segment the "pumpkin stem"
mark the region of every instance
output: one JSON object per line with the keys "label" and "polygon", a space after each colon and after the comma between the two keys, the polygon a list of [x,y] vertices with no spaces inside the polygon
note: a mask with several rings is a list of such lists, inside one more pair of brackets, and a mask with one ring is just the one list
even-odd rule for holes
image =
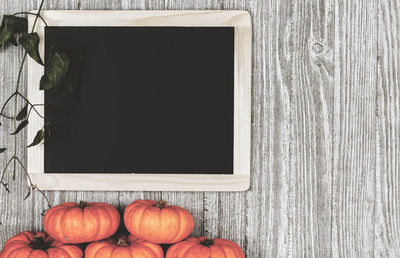
{"label": "pumpkin stem", "polygon": [[116,244],[117,246],[124,247],[130,246],[130,243],[128,241],[121,238],[119,238]]}
{"label": "pumpkin stem", "polygon": [[205,239],[201,241],[200,244],[204,246],[209,247],[213,245],[214,245],[214,239]]}
{"label": "pumpkin stem", "polygon": [[153,205],[153,206],[157,207],[161,209],[166,207],[166,201],[164,200],[160,200],[159,202]]}
{"label": "pumpkin stem", "polygon": [[34,240],[32,241],[30,245],[33,249],[46,250],[50,247],[51,243],[47,242],[46,243],[43,237],[44,236],[34,236]]}
{"label": "pumpkin stem", "polygon": [[85,201],[80,201],[79,208],[83,209],[86,208],[88,203]]}

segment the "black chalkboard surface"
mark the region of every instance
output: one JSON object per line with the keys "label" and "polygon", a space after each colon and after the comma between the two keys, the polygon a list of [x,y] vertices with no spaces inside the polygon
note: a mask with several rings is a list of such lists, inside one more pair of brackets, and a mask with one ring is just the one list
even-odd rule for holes
{"label": "black chalkboard surface", "polygon": [[73,49],[83,49],[86,56],[79,94],[79,101],[67,93],[49,91],[45,93],[45,121],[51,123],[52,134],[50,140],[46,141],[44,151],[44,173],[126,173],[207,174],[233,174],[234,58],[234,27],[45,27],[45,54],[54,45],[66,51]]}

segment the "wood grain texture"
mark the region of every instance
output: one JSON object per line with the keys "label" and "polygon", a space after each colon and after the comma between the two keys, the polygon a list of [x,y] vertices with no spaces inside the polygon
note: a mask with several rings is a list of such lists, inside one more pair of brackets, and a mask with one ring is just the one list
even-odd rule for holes
{"label": "wood grain texture", "polygon": [[[400,181],[399,177],[400,127],[400,1],[366,0],[306,0],[302,1],[276,0],[199,0],[145,0],[141,1],[121,0],[47,0],[45,9],[152,9],[156,10],[225,9],[247,10],[251,13],[253,25],[253,91],[252,124],[252,179],[250,192],[240,193],[110,192],[47,192],[53,203],[85,199],[103,201],[125,205],[138,198],[166,199],[173,204],[183,205],[193,213],[196,221],[195,234],[228,238],[239,243],[250,257],[400,257]],[[19,230],[42,229],[40,214],[46,204],[37,193],[25,201],[21,201],[26,193],[25,181],[20,172],[16,181],[11,184],[12,194],[8,194],[0,187],[0,214],[3,225],[0,229],[0,245]],[[0,51],[0,104],[12,91],[22,53],[18,47]],[[0,14],[38,8],[38,0],[23,1],[3,0],[0,4]],[[0,143],[11,147],[12,139],[2,132]],[[11,130],[12,124],[6,123],[0,130]],[[0,157],[2,164],[10,157],[8,153]],[[23,143],[19,147],[19,154],[24,156]],[[23,84],[28,83],[24,75]]]}

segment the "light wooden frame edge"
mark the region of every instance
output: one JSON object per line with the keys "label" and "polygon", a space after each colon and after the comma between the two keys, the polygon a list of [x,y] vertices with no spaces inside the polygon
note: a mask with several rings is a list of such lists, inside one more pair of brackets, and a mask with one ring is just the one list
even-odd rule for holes
{"label": "light wooden frame edge", "polygon": [[[45,19],[49,26],[231,26],[235,27],[235,74],[234,83],[235,87],[234,108],[234,175],[186,174],[87,174],[53,173],[44,173],[44,145],[40,145],[27,150],[27,168],[33,183],[43,190],[70,190],[113,191],[245,191],[250,187],[251,126],[251,79],[252,31],[250,15],[245,11],[139,11],[135,10],[129,11],[71,11],[47,10],[41,12],[41,16]],[[28,62],[28,97],[32,103],[44,103],[44,93],[38,90],[40,79],[45,69],[30,58]],[[27,129],[27,141],[31,142],[37,131],[43,127],[43,120],[33,115]],[[35,30],[41,39],[39,49],[43,58],[44,48],[44,23],[39,19]],[[32,27],[34,17],[29,17],[29,28]]]}

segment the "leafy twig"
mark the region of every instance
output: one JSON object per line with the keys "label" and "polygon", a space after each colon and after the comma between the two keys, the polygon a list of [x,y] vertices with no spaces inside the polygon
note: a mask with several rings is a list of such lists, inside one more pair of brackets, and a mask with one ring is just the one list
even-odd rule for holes
{"label": "leafy twig", "polygon": [[[21,78],[23,69],[28,53],[26,50],[19,69],[17,80],[15,92],[8,98],[2,107],[0,113],[0,117],[3,117],[14,120],[14,131],[17,132],[17,120],[21,118],[18,115],[18,95],[22,98],[30,105],[30,109],[27,115],[28,118],[32,108],[41,118],[45,118],[34,108],[39,104],[33,104],[23,95],[19,91]],[[47,201],[48,207],[51,207],[50,202],[44,192],[37,187],[37,185],[34,185],[30,176],[26,168],[21,161],[17,156],[17,138],[16,132],[14,136],[14,154],[12,157],[7,163],[1,175],[0,184],[4,186],[7,191],[10,192],[4,180],[6,172],[12,161],[14,166],[13,178],[15,181],[15,176],[16,166],[17,162],[22,167],[28,179],[29,183],[29,194],[31,189],[39,191],[45,199]],[[4,114],[4,111],[7,105],[14,97],[14,116],[12,117]],[[45,0],[42,0],[37,14],[33,24],[31,33],[33,33],[35,29],[37,22],[39,18],[47,25],[47,24],[40,14]],[[21,14],[33,14],[26,12],[20,12],[13,15],[15,16]]]}
{"label": "leafy twig", "polygon": [[36,106],[40,106],[45,104],[32,104],[24,95],[17,91],[16,91],[7,99],[2,108],[0,112],[1,115],[5,117],[13,120],[17,118],[6,116],[4,113],[4,111],[7,105],[12,99],[14,97],[19,96],[23,99],[29,104],[31,109],[33,109],[41,118],[45,118],[44,117],[35,107]]}
{"label": "leafy twig", "polygon": [[49,208],[51,207],[51,204],[49,200],[43,191],[36,186],[38,185],[33,184],[32,180],[26,168],[23,164],[18,157],[15,157],[15,160],[20,164],[24,171],[28,179],[30,186],[30,187],[32,190],[36,190],[42,194],[42,195],[45,199],[47,203]]}

